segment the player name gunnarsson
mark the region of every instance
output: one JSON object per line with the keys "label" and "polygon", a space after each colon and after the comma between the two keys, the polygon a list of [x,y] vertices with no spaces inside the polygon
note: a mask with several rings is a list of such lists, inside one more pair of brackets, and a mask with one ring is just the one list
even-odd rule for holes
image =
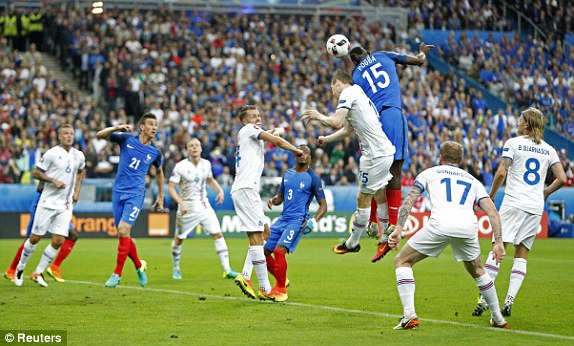
{"label": "player name gunnarsson", "polygon": [[458,176],[466,178],[470,178],[471,176],[462,172],[450,171],[452,170],[444,169],[437,169],[437,173],[444,173],[446,174]]}
{"label": "player name gunnarsson", "polygon": [[518,145],[518,150],[523,151],[530,152],[534,152],[540,154],[546,155],[550,155],[550,151],[548,149],[540,148],[532,146]]}

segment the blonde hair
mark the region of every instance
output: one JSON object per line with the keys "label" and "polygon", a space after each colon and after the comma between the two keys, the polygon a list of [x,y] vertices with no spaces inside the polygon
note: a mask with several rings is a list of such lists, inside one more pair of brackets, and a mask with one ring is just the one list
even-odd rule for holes
{"label": "blonde hair", "polygon": [[528,137],[532,140],[537,144],[540,144],[543,137],[545,124],[542,112],[534,107],[531,107],[521,113],[521,115],[528,127]]}
{"label": "blonde hair", "polygon": [[440,154],[442,158],[445,163],[454,163],[458,165],[462,162],[463,154],[463,146],[459,143],[452,141],[444,141],[440,146]]}

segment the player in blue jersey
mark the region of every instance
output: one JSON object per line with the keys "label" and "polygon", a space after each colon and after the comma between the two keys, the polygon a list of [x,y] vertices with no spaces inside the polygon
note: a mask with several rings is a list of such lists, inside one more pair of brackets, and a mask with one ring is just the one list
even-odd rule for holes
{"label": "player in blue jersey", "polygon": [[[268,201],[268,206],[284,204],[283,210],[278,220],[271,226],[270,235],[264,247],[268,269],[276,279],[276,283],[270,294],[277,302],[286,301],[288,297],[286,287],[287,269],[286,254],[294,252],[303,234],[311,233],[316,227],[317,222],[326,214],[327,206],[321,180],[309,167],[311,162],[311,151],[306,145],[297,146],[304,154],[297,157],[296,167],[286,171],[282,180],[278,193]],[[309,206],[314,196],[320,206],[313,218],[309,217]]]}
{"label": "player in blue jersey", "polygon": [[140,133],[135,135],[131,134],[132,129],[131,125],[119,125],[101,130],[97,134],[97,139],[107,139],[120,145],[120,161],[112,192],[112,199],[114,219],[118,232],[119,241],[117,259],[117,265],[114,272],[104,285],[108,287],[115,287],[120,283],[123,267],[128,256],[134,263],[138,277],[139,283],[143,288],[147,283],[146,262],[138,258],[136,246],[129,234],[141,210],[144,200],[146,189],[146,176],[152,164],[157,168],[156,179],[159,192],[157,199],[152,206],[152,210],[163,211],[164,199],[164,186],[163,157],[159,149],[155,147],[153,143],[158,127],[156,116],[147,112],[141,118],[139,124]]}
{"label": "player in blue jersey", "polygon": [[[65,260],[72,250],[76,242],[79,237],[79,233],[75,229],[72,223],[70,223],[68,236],[60,248],[58,255],[54,261],[47,270],[47,273],[58,282],[62,282],[66,281],[62,277],[60,266],[64,259]],[[30,237],[32,231],[32,227],[36,211],[44,185],[44,182],[39,182],[37,189],[37,195],[30,208],[30,217],[26,232],[26,240]],[[9,268],[5,271],[4,275],[6,279],[13,281],[14,275],[23,250],[24,249],[25,241],[23,241],[18,250]]]}
{"label": "player in blue jersey", "polygon": [[[379,114],[380,121],[384,132],[396,149],[392,166],[390,171],[393,176],[386,189],[386,202],[378,205],[374,199],[371,200],[371,211],[367,233],[372,237],[380,237],[380,242],[376,253],[372,260],[373,263],[383,258],[390,249],[387,242],[388,236],[392,231],[397,223],[398,211],[401,204],[401,177],[403,163],[408,153],[408,127],[406,118],[402,112],[400,82],[396,69],[396,64],[421,66],[426,60],[426,56],[434,46],[421,43],[419,47],[420,51],[416,56],[400,54],[387,51],[380,51],[373,54],[359,46],[352,49],[349,54],[351,60],[355,66],[352,75],[353,83],[360,86],[374,104]],[[382,233],[377,226],[377,217],[381,223]]]}

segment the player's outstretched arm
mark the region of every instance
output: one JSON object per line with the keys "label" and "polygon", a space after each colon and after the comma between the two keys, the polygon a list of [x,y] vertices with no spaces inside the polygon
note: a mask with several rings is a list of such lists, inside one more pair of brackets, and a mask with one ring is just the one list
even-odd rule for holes
{"label": "player's outstretched arm", "polygon": [[496,193],[502,184],[507,174],[508,169],[512,162],[509,158],[502,157],[500,160],[499,166],[495,174],[494,178],[489,195],[491,200],[494,201],[496,196]]}
{"label": "player's outstretched arm", "polygon": [[346,126],[327,136],[319,136],[317,140],[318,145],[323,146],[324,146],[328,143],[339,141],[351,135],[351,129]]}
{"label": "player's outstretched arm", "polygon": [[493,232],[493,236],[494,240],[493,245],[493,259],[495,259],[497,264],[501,262],[504,257],[505,253],[504,245],[503,245],[501,233],[501,223],[500,216],[493,202],[490,198],[484,198],[479,201],[479,205],[487,214],[489,218]]}
{"label": "player's outstretched arm", "polygon": [[567,178],[565,172],[561,163],[557,162],[551,166],[552,173],[555,177],[555,179],[548,187],[544,189],[544,200],[546,201],[548,196],[565,185]]}
{"label": "player's outstretched arm", "polygon": [[216,200],[216,205],[219,205],[223,203],[224,199],[224,192],[215,178],[211,177],[206,179],[207,184],[217,193]]}
{"label": "player's outstretched arm", "polygon": [[272,143],[277,146],[283,149],[288,150],[295,154],[296,155],[302,155],[303,153],[302,151],[284,139],[280,137],[278,137],[267,132],[261,132],[258,138],[261,140]]}
{"label": "player's outstretched arm", "polygon": [[98,132],[96,135],[98,139],[104,139],[109,140],[111,134],[115,132],[131,132],[132,130],[132,126],[130,125],[125,124],[123,125],[119,125],[111,127],[106,128]]}
{"label": "player's outstretched arm", "polygon": [[316,110],[305,110],[301,119],[303,122],[307,123],[311,120],[316,120],[320,122],[322,126],[338,129],[343,127],[344,122],[348,113],[348,109],[344,108],[340,108],[336,110],[334,117],[329,117],[324,115],[320,113]]}
{"label": "player's outstretched arm", "polygon": [[414,185],[400,207],[399,212],[397,224],[395,228],[389,237],[388,243],[391,248],[397,249],[399,243],[401,239],[401,235],[403,231],[403,228],[415,202],[421,194],[421,189]]}
{"label": "player's outstretched arm", "polygon": [[426,55],[428,55],[431,49],[435,47],[434,45],[427,45],[423,43],[425,42],[421,42],[419,46],[419,48],[420,52],[415,56],[411,55],[407,55],[406,65],[414,65],[419,66],[423,65],[426,61]]}

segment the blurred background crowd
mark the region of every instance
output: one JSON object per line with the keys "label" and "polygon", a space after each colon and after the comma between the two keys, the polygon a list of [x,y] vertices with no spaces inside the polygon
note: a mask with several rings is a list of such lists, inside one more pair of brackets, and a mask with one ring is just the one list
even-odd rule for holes
{"label": "blurred background crowd", "polygon": [[[235,112],[242,104],[256,104],[263,115],[265,128],[283,127],[291,143],[309,145],[315,153],[313,167],[327,185],[357,184],[359,148],[355,138],[316,149],[316,137],[328,131],[312,124],[305,126],[300,120],[301,111],[314,108],[327,115],[336,109],[330,91],[331,75],[336,68],[353,69],[348,59],[332,59],[325,53],[324,44],[329,35],[340,33],[372,51],[391,50],[403,53],[413,53],[407,41],[420,29],[445,29],[514,30],[512,22],[502,18],[500,6],[484,1],[436,1],[388,1],[382,3],[408,8],[409,30],[366,20],[361,17],[311,16],[207,13],[133,9],[127,10],[108,9],[101,15],[71,8],[16,11],[0,14],[0,181],[6,183],[31,183],[30,171],[46,150],[57,144],[56,131],[61,123],[72,123],[75,129],[75,145],[86,154],[88,178],[113,178],[119,162],[119,148],[96,138],[95,133],[104,127],[127,123],[135,124],[144,111],[155,113],[160,123],[156,143],[166,158],[164,170],[168,178],[176,163],[185,157],[185,143],[194,136],[203,142],[203,156],[211,161],[214,175],[221,184],[229,186],[233,182],[236,135],[241,126]],[[401,82],[404,112],[408,119],[410,155],[404,166],[403,186],[410,186],[419,172],[439,162],[439,142],[455,139],[466,147],[463,166],[486,185],[491,184],[504,141],[515,134],[520,110],[532,105],[541,109],[546,116],[547,126],[574,140],[574,48],[564,43],[564,34],[574,32],[574,9],[564,1],[537,1],[526,4],[517,1],[515,5],[548,33],[546,40],[511,35],[498,40],[463,35],[458,40],[454,34],[436,48],[436,53],[453,66],[484,85],[488,91],[504,99],[510,105],[494,113],[488,106],[482,91],[469,86],[454,73],[438,73],[426,64],[422,67],[397,67]],[[279,176],[294,163],[294,157],[283,149],[268,147],[264,176]],[[61,82],[44,63],[48,56],[56,57],[60,70],[73,74],[76,83]],[[561,150],[560,155],[571,186],[574,178],[574,165]],[[38,15],[42,30],[38,34]]]}

